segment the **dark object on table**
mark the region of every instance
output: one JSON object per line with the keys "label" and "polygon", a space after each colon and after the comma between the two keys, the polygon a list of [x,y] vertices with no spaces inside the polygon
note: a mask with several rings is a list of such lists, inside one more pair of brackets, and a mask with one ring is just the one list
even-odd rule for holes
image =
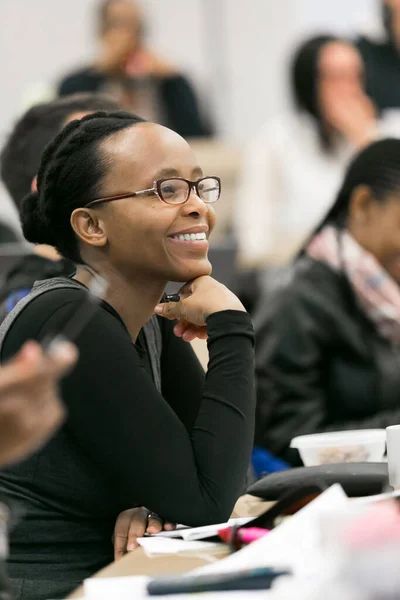
{"label": "dark object on table", "polygon": [[279,570],[271,568],[255,568],[255,569],[224,573],[214,573],[202,575],[196,575],[184,577],[180,576],[173,576],[156,579],[150,582],[147,589],[149,595],[158,595],[196,593],[243,590],[269,589],[276,578],[285,575],[291,575],[290,571],[286,570]]}
{"label": "dark object on table", "polygon": [[388,482],[388,476],[387,463],[366,463],[345,463],[307,467],[301,467],[271,474],[259,480],[247,488],[247,493],[270,501],[274,501],[280,498],[286,493],[303,486],[322,483],[328,486],[338,482],[349,497],[359,497],[380,494]]}

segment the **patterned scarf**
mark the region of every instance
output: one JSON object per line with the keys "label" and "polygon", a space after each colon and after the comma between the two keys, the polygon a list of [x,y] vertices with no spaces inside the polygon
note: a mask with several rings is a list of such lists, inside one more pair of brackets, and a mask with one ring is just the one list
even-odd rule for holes
{"label": "patterned scarf", "polygon": [[311,240],[305,252],[314,259],[325,263],[338,272],[342,271],[347,275],[360,306],[365,313],[375,325],[379,333],[394,343],[400,343],[400,287],[383,268],[373,256],[357,243],[347,231],[340,232],[332,226],[327,226]]}

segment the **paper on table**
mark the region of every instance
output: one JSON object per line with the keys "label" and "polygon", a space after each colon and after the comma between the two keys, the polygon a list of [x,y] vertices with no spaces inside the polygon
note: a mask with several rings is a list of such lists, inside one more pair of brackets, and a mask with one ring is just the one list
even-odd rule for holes
{"label": "paper on table", "polygon": [[84,586],[85,598],[91,600],[108,600],[112,599],[125,600],[148,598],[147,593],[147,584],[150,578],[142,576],[133,576],[131,577],[99,578],[91,578],[84,581]]}
{"label": "paper on table", "polygon": [[172,554],[181,552],[208,551],[220,547],[220,544],[198,541],[189,541],[178,539],[172,539],[154,536],[138,538],[138,543],[145,550],[146,555],[151,556],[163,554]]}
{"label": "paper on table", "polygon": [[[147,590],[148,577],[133,577],[101,578],[97,578],[89,579],[84,582],[85,598],[88,600],[149,600],[150,596],[147,595]],[[218,592],[209,593],[205,596],[201,596],[209,600],[273,600],[273,595],[268,591],[264,590],[256,591]],[[169,595],[165,598],[169,600],[193,600],[193,594],[182,594],[178,595]],[[200,595],[196,594],[196,599]]]}
{"label": "paper on table", "polygon": [[330,510],[336,511],[341,508],[346,506],[349,500],[339,484],[335,484],[319,496],[312,502],[293,516],[283,522],[266,536],[224,559],[196,570],[196,573],[227,572],[250,568],[270,566],[289,568],[296,574],[306,574],[316,569],[320,556],[319,547],[320,519],[323,514]]}
{"label": "paper on table", "polygon": [[229,520],[228,522],[194,528],[183,528],[172,531],[164,531],[153,537],[174,538],[180,538],[187,541],[194,540],[198,540],[217,535],[219,530],[229,526],[239,525],[243,525],[254,519],[254,517],[248,517],[244,518],[234,518]]}

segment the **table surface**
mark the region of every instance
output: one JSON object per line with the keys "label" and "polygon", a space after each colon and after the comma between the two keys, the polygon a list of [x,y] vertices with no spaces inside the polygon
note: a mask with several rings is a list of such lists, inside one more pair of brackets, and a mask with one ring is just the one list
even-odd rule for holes
{"label": "table surface", "polygon": [[[187,572],[216,560],[220,560],[228,555],[228,551],[226,546],[221,545],[220,548],[198,554],[186,553],[148,557],[141,547],[128,554],[118,561],[111,564],[93,576],[98,577],[111,577],[170,574]],[[239,498],[232,515],[234,517],[255,517],[267,510],[273,503],[269,502],[264,502],[257,498],[247,495]],[[74,593],[69,596],[69,598],[83,598],[83,588],[79,587]]]}

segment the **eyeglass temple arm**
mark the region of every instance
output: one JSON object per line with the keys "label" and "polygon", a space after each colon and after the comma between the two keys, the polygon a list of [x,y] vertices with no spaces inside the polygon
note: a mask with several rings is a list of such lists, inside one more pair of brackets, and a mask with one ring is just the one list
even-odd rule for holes
{"label": "eyeglass temple arm", "polygon": [[150,192],[155,192],[157,191],[155,187],[144,190],[141,190],[133,193],[132,196],[136,196],[149,193]]}

